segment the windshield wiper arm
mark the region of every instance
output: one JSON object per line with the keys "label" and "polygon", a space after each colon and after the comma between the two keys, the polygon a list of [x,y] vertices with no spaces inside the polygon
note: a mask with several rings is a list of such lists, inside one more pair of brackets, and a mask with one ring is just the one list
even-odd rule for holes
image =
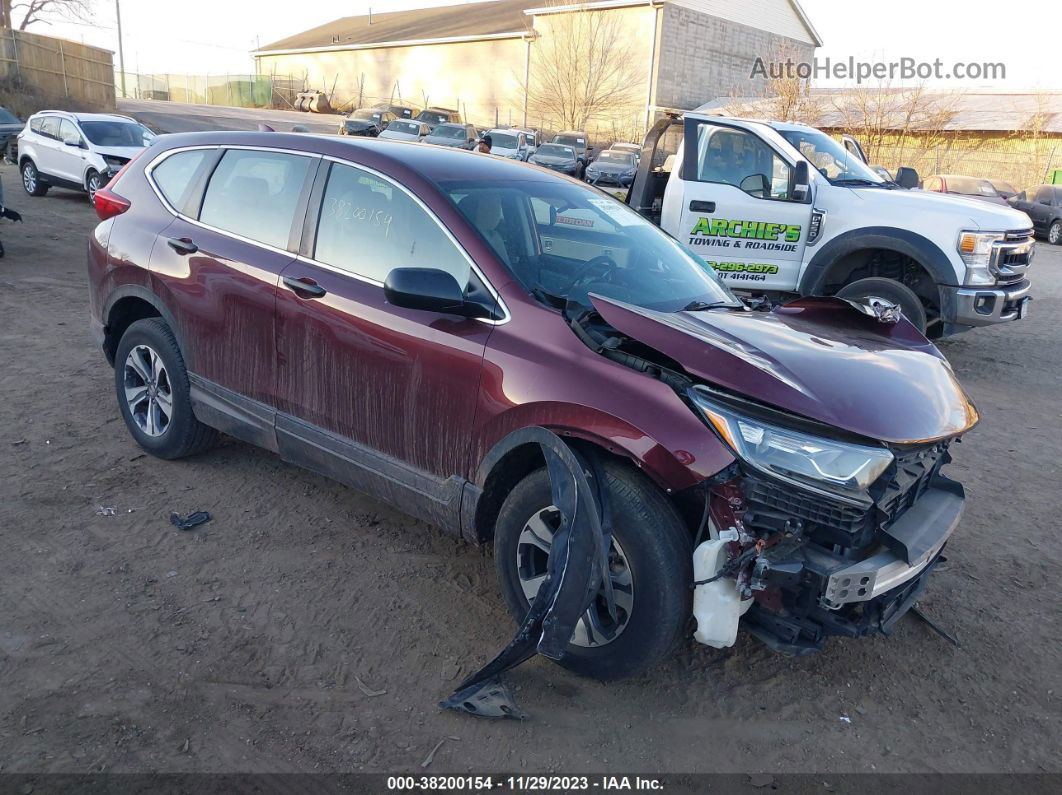
{"label": "windshield wiper arm", "polygon": [[717,308],[733,308],[739,305],[729,301],[722,300],[720,301],[708,302],[693,300],[679,311],[700,311]]}
{"label": "windshield wiper arm", "polygon": [[844,179],[839,179],[831,180],[831,184],[836,185],[856,185],[874,187],[884,187],[884,182],[876,182],[861,178],[846,178]]}

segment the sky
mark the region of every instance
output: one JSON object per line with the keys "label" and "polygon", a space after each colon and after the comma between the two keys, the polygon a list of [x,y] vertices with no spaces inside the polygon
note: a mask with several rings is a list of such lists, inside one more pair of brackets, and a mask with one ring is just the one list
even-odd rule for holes
{"label": "sky", "polygon": [[[927,62],[940,58],[949,72],[953,63],[1004,63],[1006,80],[926,80],[929,85],[967,89],[985,86],[1016,90],[1062,88],[1062,64],[1057,24],[1044,24],[1057,19],[1057,0],[1013,0],[1008,4],[978,0],[860,0],[802,0],[802,5],[825,44],[817,53],[818,60],[899,61],[902,57]],[[365,14],[370,7],[379,12],[452,4],[454,0],[305,0],[294,4],[287,0],[184,0],[164,5],[155,0],[120,0],[126,71],[189,73],[244,73],[253,71],[252,49],[343,16]],[[117,51],[115,0],[91,0],[96,14],[90,23],[58,22],[29,28],[44,34],[61,36]],[[851,82],[844,80],[817,80],[816,86],[838,86]]]}

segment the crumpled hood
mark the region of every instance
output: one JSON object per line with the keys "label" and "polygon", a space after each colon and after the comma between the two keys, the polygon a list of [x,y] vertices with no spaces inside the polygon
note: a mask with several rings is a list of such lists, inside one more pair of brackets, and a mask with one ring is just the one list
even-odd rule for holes
{"label": "crumpled hood", "polygon": [[123,158],[130,160],[143,150],[144,147],[130,146],[95,146],[94,151],[101,155]]}
{"label": "crumpled hood", "polygon": [[715,310],[694,312],[659,312],[595,295],[590,297],[596,310],[615,329],[677,361],[692,376],[752,399],[863,436],[891,443],[912,443],[955,436],[971,428],[978,420],[977,412],[941,353],[905,319],[891,325],[862,314],[840,298],[803,298],[767,312]]}

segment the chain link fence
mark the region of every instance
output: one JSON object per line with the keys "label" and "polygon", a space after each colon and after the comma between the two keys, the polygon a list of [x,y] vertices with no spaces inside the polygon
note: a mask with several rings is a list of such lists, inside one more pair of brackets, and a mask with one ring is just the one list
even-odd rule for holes
{"label": "chain link fence", "polygon": [[118,98],[153,99],[195,104],[256,108],[292,109],[298,92],[306,90],[305,78],[289,76],[242,74],[202,75],[170,73],[154,73],[116,72],[114,81]]}

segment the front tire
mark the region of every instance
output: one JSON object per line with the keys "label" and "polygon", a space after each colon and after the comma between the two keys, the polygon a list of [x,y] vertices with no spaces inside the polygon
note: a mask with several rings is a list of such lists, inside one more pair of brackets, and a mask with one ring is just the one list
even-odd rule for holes
{"label": "front tire", "polygon": [[149,318],[137,321],[129,326],[118,345],[115,356],[115,388],[121,414],[131,435],[146,452],[163,459],[175,459],[205,451],[217,443],[217,431],[199,422],[195,417],[191,406],[188,374],[176,340],[170,328],[160,318]]}
{"label": "front tire", "polygon": [[[581,675],[608,680],[634,676],[662,659],[676,647],[686,630],[692,607],[692,545],[690,534],[670,502],[644,475],[622,464],[607,462],[604,467],[612,504],[614,542],[609,557],[618,621],[613,623],[601,599],[595,601],[581,621],[559,664]],[[503,595],[516,621],[521,621],[530,607],[529,599],[541,584],[533,579],[544,572],[550,539],[560,520],[553,507],[548,471],[541,469],[529,475],[515,487],[503,503],[495,528],[495,563]]]}
{"label": "front tire", "polygon": [[841,298],[852,300],[872,298],[880,298],[898,305],[906,318],[922,333],[926,332],[928,321],[926,309],[916,293],[901,283],[887,278],[873,277],[858,280],[841,288],[836,295]]}
{"label": "front tire", "polygon": [[43,197],[48,191],[49,187],[41,182],[40,175],[33,161],[27,159],[23,164],[21,168],[21,173],[24,190],[31,196],[36,197]]}
{"label": "front tire", "polygon": [[104,186],[101,175],[96,170],[90,170],[86,176],[85,185],[89,202],[94,204],[94,197],[97,191]]}
{"label": "front tire", "polygon": [[1062,244],[1062,220],[1055,220],[1048,229],[1047,241],[1052,244],[1057,245]]}

